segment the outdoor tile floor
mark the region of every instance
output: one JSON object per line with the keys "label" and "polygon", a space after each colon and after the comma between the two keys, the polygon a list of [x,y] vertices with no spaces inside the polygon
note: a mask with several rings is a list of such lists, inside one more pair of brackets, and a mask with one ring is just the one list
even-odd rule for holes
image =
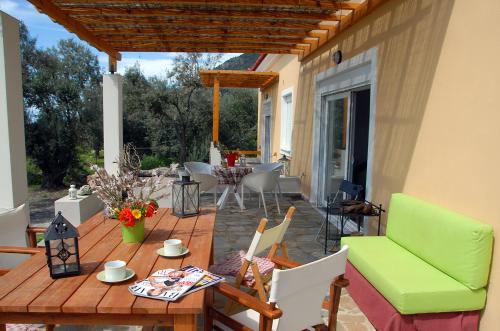
{"label": "outdoor tile floor", "polygon": [[[323,218],[310,204],[299,197],[284,196],[280,199],[281,215],[278,215],[276,205],[272,196],[266,197],[269,217],[268,227],[274,226],[283,219],[287,209],[292,205],[296,207],[296,212],[285,237],[285,241],[288,247],[290,258],[305,263],[324,257],[323,246],[314,241],[316,234],[321,225]],[[261,218],[265,216],[263,208],[258,209],[258,202],[256,194],[250,200],[247,193],[245,202],[246,210],[241,211],[233,197],[230,196],[225,208],[217,212],[215,235],[215,261],[223,260],[228,253],[239,250],[246,250],[249,246],[251,240]],[[360,331],[375,330],[346,291],[344,291],[341,299],[338,320],[339,330]],[[119,331],[127,331],[140,330],[140,327],[116,327],[106,326],[94,327],[60,326],[55,330],[74,331],[102,331],[106,330]],[[213,205],[212,195],[202,197],[203,205]],[[200,320],[198,329],[202,330],[202,321]],[[163,330],[168,329],[162,327],[157,329]]]}

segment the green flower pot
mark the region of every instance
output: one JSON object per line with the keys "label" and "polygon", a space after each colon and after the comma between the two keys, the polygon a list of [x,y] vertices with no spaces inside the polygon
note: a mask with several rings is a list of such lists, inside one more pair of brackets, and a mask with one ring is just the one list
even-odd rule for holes
{"label": "green flower pot", "polygon": [[144,219],[140,221],[139,221],[132,227],[128,227],[123,224],[121,224],[122,237],[124,243],[138,243],[143,242],[144,238]]}

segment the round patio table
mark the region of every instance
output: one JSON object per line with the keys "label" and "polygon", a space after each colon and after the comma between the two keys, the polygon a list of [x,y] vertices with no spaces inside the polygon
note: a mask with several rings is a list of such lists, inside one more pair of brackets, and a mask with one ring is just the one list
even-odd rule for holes
{"label": "round patio table", "polygon": [[217,177],[219,185],[225,185],[226,187],[223,193],[219,199],[217,203],[218,209],[223,209],[227,200],[231,186],[234,189],[230,191],[234,194],[236,200],[241,210],[245,209],[242,201],[238,193],[238,186],[244,176],[252,172],[252,167],[241,166],[229,167],[226,168],[218,166],[214,166],[212,171],[213,175]]}

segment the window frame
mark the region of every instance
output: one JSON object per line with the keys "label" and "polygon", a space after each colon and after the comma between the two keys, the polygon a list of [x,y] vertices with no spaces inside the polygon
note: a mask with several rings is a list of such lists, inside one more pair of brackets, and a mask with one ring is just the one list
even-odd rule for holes
{"label": "window frame", "polygon": [[[293,86],[282,91],[281,96],[280,123],[280,153],[290,157],[292,153],[292,139],[293,133],[294,111],[294,99]],[[288,110],[288,104],[290,108]],[[287,101],[290,100],[290,102]]]}

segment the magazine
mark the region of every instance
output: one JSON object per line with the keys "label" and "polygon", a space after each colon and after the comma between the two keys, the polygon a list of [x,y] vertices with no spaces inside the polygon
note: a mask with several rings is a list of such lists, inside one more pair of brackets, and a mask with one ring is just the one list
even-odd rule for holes
{"label": "magazine", "polygon": [[186,295],[202,289],[207,287],[218,283],[224,280],[224,278],[205,270],[191,265],[190,265],[183,267],[179,270],[197,272],[202,272],[204,273],[204,277],[199,281],[190,289],[182,295]]}
{"label": "magazine", "polygon": [[129,287],[130,292],[135,295],[149,298],[170,301],[174,301],[180,297],[194,285],[203,278],[204,274],[200,272],[191,272],[173,269],[165,269],[157,271],[146,279],[137,282]]}
{"label": "magazine", "polygon": [[224,279],[200,268],[189,265],[178,269],[166,269],[158,270],[146,279],[137,282],[129,287],[129,291],[135,295],[155,299],[170,301],[174,301],[182,296],[187,294],[217,283]]}

